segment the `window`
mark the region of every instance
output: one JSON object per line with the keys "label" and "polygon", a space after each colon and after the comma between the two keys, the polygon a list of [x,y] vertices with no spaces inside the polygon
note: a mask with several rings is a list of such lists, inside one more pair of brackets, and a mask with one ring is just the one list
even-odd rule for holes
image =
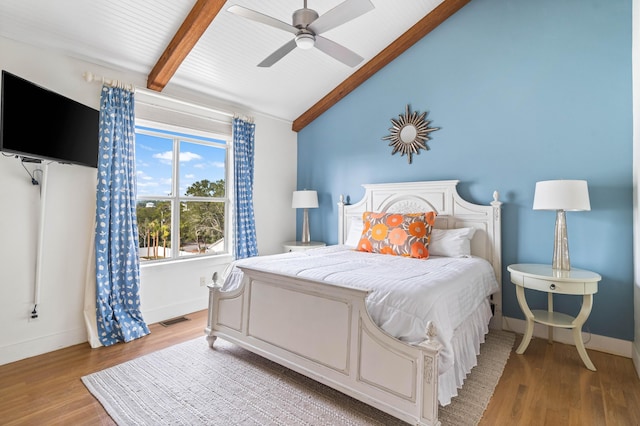
{"label": "window", "polygon": [[228,157],[230,136],[222,136],[153,123],[141,125],[139,121],[136,130],[137,214],[139,237],[139,254],[141,262],[154,261],[228,253],[229,201]]}

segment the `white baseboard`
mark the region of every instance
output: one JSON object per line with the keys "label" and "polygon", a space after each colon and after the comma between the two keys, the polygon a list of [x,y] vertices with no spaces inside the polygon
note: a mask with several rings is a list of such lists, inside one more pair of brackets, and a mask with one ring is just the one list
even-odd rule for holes
{"label": "white baseboard", "polygon": [[[583,331],[583,340],[586,348],[624,357],[628,358],[632,358],[633,348],[632,350],[633,342],[589,333]],[[520,334],[524,334],[526,327],[526,321],[508,317],[503,317],[502,325],[504,330],[512,331]],[[572,331],[568,329],[554,328],[553,333],[553,340],[562,343],[574,345]],[[548,339],[548,331],[547,326],[536,323],[534,326],[533,336],[544,339]],[[635,356],[638,356],[638,362],[634,362],[640,376],[640,370],[638,370],[640,363],[640,357],[636,352]]]}
{"label": "white baseboard", "polygon": [[204,310],[208,308],[208,298],[201,298],[170,305],[169,305],[151,310],[143,310],[142,314],[145,321],[148,325],[169,319],[199,311]]}
{"label": "white baseboard", "polygon": [[635,369],[638,376],[640,379],[640,349],[639,349],[637,344],[633,344],[632,347],[633,349],[632,358]]}
{"label": "white baseboard", "polygon": [[0,365],[6,364],[50,352],[70,346],[87,342],[87,332],[83,323],[81,328],[70,330],[60,333],[56,333],[27,340],[0,347]]}
{"label": "white baseboard", "polygon": [[[88,341],[87,330],[82,322],[81,327],[76,329],[35,338],[3,346],[0,346],[0,365],[6,364],[86,342]],[[147,324],[151,324],[202,310],[207,309],[208,305],[208,299],[204,298],[200,298],[143,312],[143,318]]]}

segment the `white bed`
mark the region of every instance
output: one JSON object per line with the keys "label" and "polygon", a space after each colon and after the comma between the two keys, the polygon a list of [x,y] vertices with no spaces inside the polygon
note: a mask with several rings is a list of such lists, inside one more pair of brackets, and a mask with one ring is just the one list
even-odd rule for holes
{"label": "white bed", "polygon": [[[496,193],[490,206],[475,205],[461,199],[456,190],[457,180],[366,185],[364,198],[353,206],[339,202],[339,245],[299,252],[245,259],[237,262],[223,285],[210,285],[209,315],[206,332],[210,345],[219,337],[244,347],[412,424],[437,425],[438,400],[446,405],[475,363],[478,348],[488,330],[491,312],[487,295],[492,294],[492,303],[500,306],[501,259],[500,240],[500,204]],[[353,218],[361,218],[364,211],[403,213],[433,211],[437,213],[435,229],[475,228],[471,242],[471,257],[455,258],[432,256],[427,260],[358,252],[345,244]],[[425,274],[447,284],[429,287],[431,298],[422,303],[412,282]],[[384,289],[392,281],[402,293],[396,302]],[[451,281],[459,272],[468,274],[458,283]],[[465,287],[465,281],[472,281],[474,292]],[[500,324],[500,318],[493,317],[494,324]]]}

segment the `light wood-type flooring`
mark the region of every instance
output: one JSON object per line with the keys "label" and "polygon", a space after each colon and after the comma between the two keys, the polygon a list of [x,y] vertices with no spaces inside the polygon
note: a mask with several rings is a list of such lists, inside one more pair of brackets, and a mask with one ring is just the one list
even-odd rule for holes
{"label": "light wood-type flooring", "polygon": [[[512,353],[480,425],[547,425],[551,426],[570,425],[620,426],[625,425],[640,425],[640,383],[630,359],[587,350],[598,371],[593,373],[584,367],[574,347],[558,343],[548,344],[546,340],[534,338],[524,355]],[[135,341],[104,348],[92,349],[85,343],[39,356],[0,366],[0,425],[114,425],[113,421],[83,385],[79,377],[172,345],[204,335],[206,310],[186,316],[191,320],[164,327],[158,324],[151,325],[151,334]],[[522,337],[517,335],[515,348]]]}

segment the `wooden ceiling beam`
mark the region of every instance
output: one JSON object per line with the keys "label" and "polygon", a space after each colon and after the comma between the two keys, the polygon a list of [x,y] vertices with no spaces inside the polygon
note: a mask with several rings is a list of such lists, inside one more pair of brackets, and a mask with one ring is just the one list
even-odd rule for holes
{"label": "wooden ceiling beam", "polygon": [[163,90],[175,73],[180,65],[201,37],[222,8],[226,0],[197,0],[194,6],[149,74],[147,78],[147,88],[159,92]]}
{"label": "wooden ceiling beam", "polygon": [[297,133],[347,95],[414,44],[425,36],[469,2],[471,0],[444,0],[443,2],[376,56],[358,70],[294,121],[291,128]]}

